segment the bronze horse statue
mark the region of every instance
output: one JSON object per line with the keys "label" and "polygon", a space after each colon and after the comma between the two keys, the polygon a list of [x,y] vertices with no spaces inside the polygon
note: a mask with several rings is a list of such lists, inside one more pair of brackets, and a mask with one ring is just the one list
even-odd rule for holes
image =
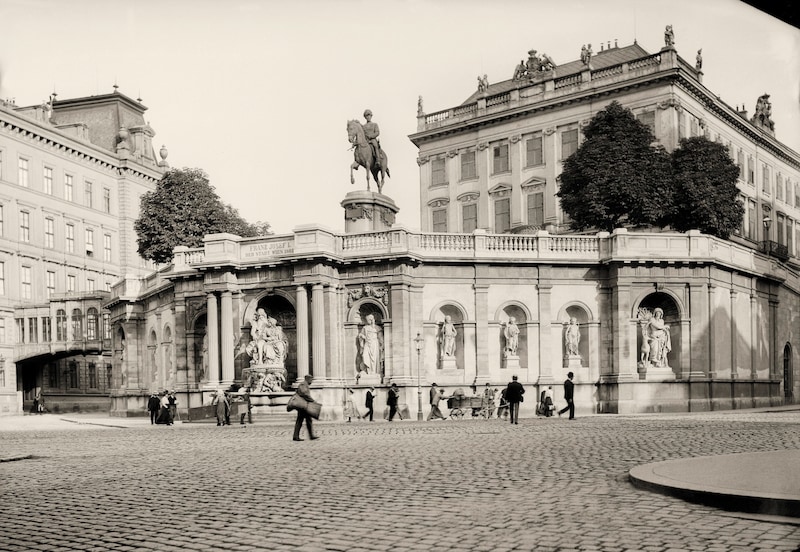
{"label": "bronze horse statue", "polygon": [[[348,139],[353,146],[354,154],[354,162],[351,166],[351,185],[355,182],[353,174],[353,170],[357,170],[360,165],[366,169],[367,190],[370,191],[370,172],[378,188],[378,193],[381,193],[385,176],[391,176],[388,166],[388,160],[385,152],[381,149],[378,160],[376,160],[372,149],[366,137],[361,123],[356,120],[349,120],[347,124]],[[380,179],[377,177],[380,173]]]}

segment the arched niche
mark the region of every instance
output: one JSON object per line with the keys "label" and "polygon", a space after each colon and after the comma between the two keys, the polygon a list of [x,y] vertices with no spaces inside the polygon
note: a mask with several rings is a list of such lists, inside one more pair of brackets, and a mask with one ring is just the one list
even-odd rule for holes
{"label": "arched niche", "polygon": [[362,362],[362,349],[359,336],[367,322],[367,317],[371,315],[375,320],[375,324],[378,328],[379,351],[377,364],[374,368],[373,373],[384,377],[386,368],[385,356],[386,348],[386,329],[384,325],[387,321],[388,315],[385,305],[381,302],[371,298],[364,298],[354,302],[347,313],[346,334],[346,342],[349,350],[346,356],[348,360],[348,371],[345,375],[346,378],[360,376],[363,369]]}
{"label": "arched niche", "polygon": [[190,322],[189,343],[186,351],[192,356],[186,365],[194,367],[194,382],[199,383],[207,381],[208,377],[208,368],[209,364],[208,351],[207,316],[205,312],[201,312]]}
{"label": "arched niche", "polygon": [[436,324],[437,364],[437,368],[441,369],[445,367],[443,352],[443,346],[442,331],[446,317],[449,316],[456,330],[455,343],[455,367],[458,369],[464,369],[464,351],[465,341],[464,336],[465,332],[464,323],[467,318],[465,308],[456,302],[451,302],[445,301],[438,304],[431,312],[429,319]]}
{"label": "arched niche", "polygon": [[[514,301],[510,301],[501,305],[497,310],[494,318],[497,322],[497,328],[496,337],[498,341],[498,348],[502,357],[505,353],[506,345],[505,330],[512,317],[519,331],[517,352],[516,355],[519,359],[519,367],[522,369],[527,369],[529,342],[528,322],[532,319],[532,315],[527,307],[521,303]],[[504,366],[501,359],[501,366]]]}
{"label": "arched niche", "polygon": [[158,338],[155,330],[152,328],[148,334],[146,363],[147,369],[147,375],[146,379],[143,383],[143,388],[149,389],[151,392],[157,390],[158,382],[158,361],[157,357],[158,347]]}
{"label": "arched niche", "polygon": [[250,301],[244,311],[244,317],[241,323],[238,343],[235,349],[235,378],[241,381],[243,369],[249,367],[251,358],[245,349],[251,340],[251,330],[253,317],[259,309],[264,309],[268,317],[275,319],[276,325],[280,326],[287,340],[287,355],[283,365],[287,371],[287,382],[297,380],[297,319],[295,299],[293,295],[282,290],[268,290],[263,292]]}
{"label": "arched niche", "polygon": [[634,309],[631,315],[638,325],[636,335],[637,366],[642,378],[649,372],[659,367],[653,366],[650,360],[652,346],[644,336],[647,332],[645,320],[659,309],[662,313],[664,324],[668,326],[667,335],[668,351],[666,355],[666,365],[660,367],[664,370],[671,370],[678,378],[681,373],[680,363],[682,356],[682,333],[683,311],[681,301],[673,294],[666,291],[658,291],[644,294],[634,304]]}
{"label": "arched niche", "polygon": [[565,304],[560,308],[557,319],[562,325],[560,344],[561,357],[568,358],[567,341],[567,332],[573,319],[577,325],[579,334],[578,353],[581,359],[581,364],[588,367],[590,358],[590,341],[589,322],[594,319],[591,309],[584,303],[579,301],[572,301]]}
{"label": "arched niche", "polygon": [[162,345],[165,384],[170,389],[174,388],[176,381],[174,366],[175,366],[173,357],[174,349],[172,330],[169,323],[164,325],[162,336],[163,334]]}

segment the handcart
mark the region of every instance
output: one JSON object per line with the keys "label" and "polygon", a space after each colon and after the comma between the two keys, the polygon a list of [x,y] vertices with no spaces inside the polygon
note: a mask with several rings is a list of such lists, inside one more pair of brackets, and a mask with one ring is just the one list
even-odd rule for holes
{"label": "handcart", "polygon": [[494,410],[494,401],[475,396],[463,396],[455,395],[447,399],[447,405],[450,410],[449,416],[455,419],[462,419],[467,413],[472,417],[482,417],[486,419],[490,418]]}

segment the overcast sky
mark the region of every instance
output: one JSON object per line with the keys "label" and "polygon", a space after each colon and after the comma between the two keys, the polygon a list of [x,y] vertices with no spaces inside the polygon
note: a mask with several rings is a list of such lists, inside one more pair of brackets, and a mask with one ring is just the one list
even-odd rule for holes
{"label": "overcast sky", "polygon": [[417,152],[407,137],[416,131],[417,97],[421,95],[428,114],[460,104],[476,89],[478,75],[487,74],[490,84],[508,79],[530,48],[549,54],[557,65],[578,59],[582,45],[590,42],[597,53],[601,43],[638,44],[653,54],[663,46],[664,26],[673,24],[678,54],[693,65],[698,48],[703,48],[704,84],[731,106],[744,104],[752,115],[757,97],[770,93],[777,138],[800,152],[800,31],[737,0],[604,0],[393,0],[379,1],[333,0],[136,0],[0,0],[0,98],[15,98],[18,105],[40,104],[55,89],[60,99],[110,93],[116,81],[121,92],[147,105],[146,118],[155,131],[154,148],[166,145],[172,167],[200,167],[207,172],[219,195],[250,221],[268,221],[277,233],[289,233],[296,225],[318,223],[340,232],[345,227],[340,202],[348,192],[364,188],[364,169],[356,171],[356,186],[350,185],[349,168],[353,158],[346,135],[346,122],[370,108],[379,127],[392,174],[383,191],[399,205],[398,224],[419,229]]}

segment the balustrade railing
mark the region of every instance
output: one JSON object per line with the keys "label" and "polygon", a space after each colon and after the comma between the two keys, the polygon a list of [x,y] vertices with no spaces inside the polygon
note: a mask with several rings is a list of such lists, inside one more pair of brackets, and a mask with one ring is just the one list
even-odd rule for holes
{"label": "balustrade railing", "polygon": [[420,249],[424,251],[444,251],[448,252],[463,251],[473,251],[475,246],[474,236],[466,234],[419,234],[419,241]]}
{"label": "balustrade railing", "polygon": [[491,96],[487,98],[486,103],[487,107],[509,103],[510,99],[510,93],[505,93],[497,95]]}
{"label": "balustrade railing", "polygon": [[622,74],[623,72],[623,64],[619,64],[594,71],[591,72],[591,79],[595,80],[612,76]]}
{"label": "balustrade railing", "polygon": [[575,75],[571,75],[560,78],[554,79],[554,88],[558,89],[578,84],[582,82],[581,75],[576,73]]}
{"label": "balustrade railing", "polygon": [[496,251],[514,253],[530,253],[538,251],[538,241],[536,236],[526,235],[512,235],[504,234],[502,235],[487,235],[486,240],[486,249],[490,251]]}
{"label": "balustrade railing", "polygon": [[656,54],[629,62],[629,68],[632,70],[655,65],[659,65],[661,62],[661,57],[660,53]]}
{"label": "balustrade railing", "polygon": [[548,241],[549,245],[549,251],[553,252],[568,253],[580,253],[582,254],[589,253],[593,254],[599,252],[599,241],[597,237],[593,236],[550,236]]}
{"label": "balustrade railing", "polygon": [[360,234],[342,236],[341,248],[343,252],[363,250],[372,250],[380,248],[388,248],[390,244],[390,234],[387,232],[380,232],[376,233]]}

